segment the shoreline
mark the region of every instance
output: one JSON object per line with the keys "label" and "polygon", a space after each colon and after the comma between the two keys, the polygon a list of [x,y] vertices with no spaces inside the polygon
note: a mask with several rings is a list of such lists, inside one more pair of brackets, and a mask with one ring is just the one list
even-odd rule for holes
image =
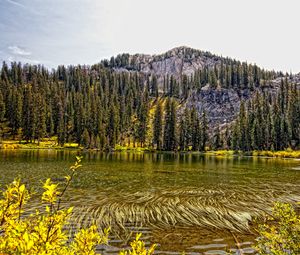
{"label": "shoreline", "polygon": [[191,154],[202,154],[206,156],[227,157],[232,157],[230,156],[239,157],[247,157],[274,158],[279,158],[300,159],[300,150],[294,150],[290,149],[278,151],[248,151],[248,152],[228,150],[209,150],[204,152],[198,151],[168,151],[158,150],[140,147],[123,147],[119,146],[116,148],[111,150],[89,149],[84,148],[80,146],[76,143],[67,143],[63,146],[59,146],[52,141],[42,142],[38,145],[37,143],[27,143],[21,142],[21,143],[11,140],[7,141],[3,141],[0,144],[0,150],[75,150],[88,151],[111,152],[132,152],[155,153],[168,153]]}

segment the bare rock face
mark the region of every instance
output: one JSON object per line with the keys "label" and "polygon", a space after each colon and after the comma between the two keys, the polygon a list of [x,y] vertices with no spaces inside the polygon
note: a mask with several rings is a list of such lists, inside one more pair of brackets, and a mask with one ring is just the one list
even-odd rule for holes
{"label": "bare rock face", "polygon": [[200,114],[205,111],[207,115],[210,126],[224,126],[227,124],[232,122],[237,116],[240,108],[240,104],[242,100],[247,101],[251,97],[253,92],[247,90],[237,91],[233,89],[221,89],[223,88],[216,89],[212,89],[208,86],[204,86],[200,91],[194,91],[187,99],[184,106],[190,107],[195,107]]}
{"label": "bare rock face", "polygon": [[172,75],[175,79],[180,80],[183,74],[190,76],[197,70],[202,69],[204,66],[213,67],[215,64],[220,62],[220,57],[213,55],[210,53],[197,50],[187,47],[183,46],[172,49],[164,54],[151,56],[151,55],[138,54],[129,56],[129,63],[135,63],[136,69],[139,71],[150,74],[154,74],[157,76],[158,84],[161,86],[163,82],[163,77],[168,75],[170,76]]}
{"label": "bare rock face", "polygon": [[[157,76],[159,86],[162,87],[163,81],[163,77],[172,75],[175,79],[180,80],[183,75],[191,76],[198,70],[203,68],[205,66],[212,67],[216,64],[220,64],[220,58],[209,53],[195,50],[187,47],[179,47],[171,50],[164,54],[155,56],[145,55],[135,55],[130,57],[130,61],[134,60],[135,62],[139,64],[139,71]],[[223,88],[213,89],[208,84],[199,91],[194,90],[180,107],[182,112],[185,106],[190,107],[195,107],[200,115],[204,110],[208,116],[209,125],[213,127],[219,125],[223,126],[233,121],[238,114],[241,100],[248,100],[252,94],[248,90],[242,91],[237,91],[233,89],[221,89]]]}
{"label": "bare rock face", "polygon": [[[173,76],[177,81],[181,81],[182,76],[186,75],[189,77],[194,74],[197,70],[201,70],[205,67],[212,68],[216,65],[220,65],[223,58],[212,54],[211,53],[193,49],[188,47],[182,46],[173,49],[163,54],[157,55],[148,55],[142,54],[128,55],[127,65],[115,68],[116,71],[132,70],[142,72],[146,74],[156,75],[159,89],[163,88],[164,77],[169,76]],[[214,89],[207,85],[198,90],[192,91],[186,100],[182,101],[180,105],[179,114],[182,114],[185,106],[190,107],[196,107],[200,115],[204,110],[207,115],[210,127],[225,126],[236,118],[239,112],[241,101],[247,101],[257,92],[246,89],[230,89],[220,88]],[[269,83],[266,89],[275,94],[280,86],[281,78],[278,78]],[[300,74],[293,75],[289,78],[291,82],[299,84],[298,86],[300,90]]]}

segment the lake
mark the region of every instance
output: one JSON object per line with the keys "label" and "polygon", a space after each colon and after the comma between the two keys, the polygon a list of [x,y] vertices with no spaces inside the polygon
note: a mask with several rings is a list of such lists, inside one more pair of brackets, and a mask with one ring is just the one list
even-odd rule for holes
{"label": "lake", "polygon": [[[198,153],[142,153],[124,152],[107,154],[98,152],[81,152],[69,150],[14,150],[10,151],[2,150],[0,154],[0,160],[1,186],[12,181],[15,177],[19,177],[31,187],[41,192],[41,182],[49,177],[58,182],[62,182],[63,178],[68,172],[68,168],[75,160],[75,155],[81,154],[83,158],[83,166],[79,171],[66,195],[64,204],[75,206],[72,222],[74,226],[85,226],[95,221],[100,227],[111,226],[112,230],[108,246],[97,247],[103,254],[115,254],[119,250],[127,247],[127,241],[133,238],[135,232],[142,232],[146,244],[158,243],[157,253],[164,254],[181,254],[182,250],[187,254],[223,254],[230,250],[237,254],[239,248],[245,254],[253,254],[252,244],[254,240],[253,227],[249,222],[257,217],[261,218],[263,212],[269,212],[273,201],[295,202],[300,200],[300,161],[293,159],[280,159],[268,158],[204,156]],[[36,202],[35,197],[32,205],[34,209]]]}

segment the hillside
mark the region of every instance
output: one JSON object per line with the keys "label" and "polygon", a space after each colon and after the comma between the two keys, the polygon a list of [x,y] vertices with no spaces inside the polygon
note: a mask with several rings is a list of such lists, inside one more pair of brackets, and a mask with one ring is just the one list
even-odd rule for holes
{"label": "hillside", "polygon": [[[166,94],[165,84],[167,79],[174,78],[178,84],[178,93],[180,99],[182,99],[184,80],[188,83],[193,84],[189,91],[188,95],[181,101],[182,106],[195,107],[199,113],[206,111],[210,126],[215,127],[220,124],[223,125],[232,122],[236,117],[239,111],[241,101],[246,101],[253,97],[256,91],[267,90],[274,94],[278,90],[283,73],[279,72],[269,72],[259,68],[255,65],[249,65],[233,59],[221,57],[208,52],[198,50],[183,46],[169,50],[165,54],[157,55],[151,55],[137,54],[133,55],[125,54],[121,54],[108,60],[101,61],[104,65],[118,72],[131,72],[136,71],[144,73],[150,76],[155,76],[157,80],[158,94]],[[226,84],[225,77],[220,81],[220,70],[225,74],[229,69],[225,70],[229,65],[231,69],[230,72],[235,70],[235,74],[229,74],[233,77],[236,74],[236,80],[238,75],[243,76],[244,66],[250,70],[247,84],[242,80]],[[209,70],[213,70],[216,75],[216,84],[211,84]],[[289,76],[290,82],[300,83],[299,76]]]}
{"label": "hillside", "polygon": [[[42,66],[22,65],[18,63],[11,63],[10,67],[3,62],[0,83],[0,136],[4,139],[15,139],[28,141],[39,141],[45,137],[56,137],[59,144],[75,142],[89,148],[112,149],[118,145],[127,146],[138,146],[169,150],[203,150],[207,147],[216,149],[225,148],[246,150],[261,149],[273,149],[277,150],[291,147],[295,148],[299,147],[300,101],[299,90],[300,76],[261,69],[256,65],[214,55],[210,53],[185,47],[178,47],[160,55],[122,54],[91,66],[60,66],[51,72]],[[263,125],[257,124],[264,120]]]}
{"label": "hillside", "polygon": [[205,67],[213,67],[217,64],[221,64],[221,60],[225,60],[225,59],[212,54],[208,52],[205,52],[182,46],[170,50],[163,54],[159,55],[150,55],[138,54],[132,55],[126,54],[122,54],[113,59],[115,63],[111,65],[117,70],[134,70],[143,72],[149,74],[155,74],[158,78],[158,83],[162,86],[164,76],[172,76],[179,81],[183,75],[192,76],[196,71]]}

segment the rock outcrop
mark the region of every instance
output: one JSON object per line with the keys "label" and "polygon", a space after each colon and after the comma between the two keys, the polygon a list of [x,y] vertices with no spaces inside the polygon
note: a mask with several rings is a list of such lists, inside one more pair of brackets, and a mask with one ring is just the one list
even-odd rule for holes
{"label": "rock outcrop", "polygon": [[211,53],[193,49],[185,46],[181,46],[173,49],[163,54],[157,55],[149,55],[141,54],[129,55],[128,64],[121,67],[130,70],[137,70],[146,73],[150,74],[154,74],[157,76],[159,85],[162,85],[163,81],[163,77],[168,75],[172,76],[179,81],[183,74],[190,76],[197,70],[201,69],[205,66],[212,67],[221,61],[221,57],[211,54]]}
{"label": "rock outcrop", "polygon": [[248,90],[238,91],[231,89],[212,89],[207,85],[200,90],[202,91],[192,93],[185,102],[185,105],[189,107],[195,107],[200,114],[204,111],[207,113],[209,124],[213,127],[217,125],[224,126],[234,120],[238,114],[240,108],[240,104],[241,100],[247,101],[253,94]]}
{"label": "rock outcrop", "polygon": [[[205,67],[212,68],[217,65],[221,65],[221,61],[225,61],[229,59],[217,56],[210,53],[183,46],[172,49],[164,54],[156,55],[150,55],[140,54],[121,56],[119,61],[119,65],[115,67],[115,71],[138,71],[147,74],[156,75],[159,89],[161,92],[165,76],[173,76],[179,83],[183,75],[192,76],[197,70],[201,70]],[[227,89],[219,87],[213,88],[208,84],[200,89],[192,91],[186,99],[180,102],[181,107],[180,112],[184,106],[192,107],[196,107],[199,113],[206,112],[211,127],[219,126],[225,126],[233,121],[238,114],[240,107],[241,101],[247,101],[254,95],[257,90],[261,90],[262,88],[252,90],[248,89],[235,88]],[[275,94],[281,84],[281,78],[277,78],[268,84],[266,89]],[[290,76],[289,78],[291,82],[300,83],[300,72],[299,74]]]}

